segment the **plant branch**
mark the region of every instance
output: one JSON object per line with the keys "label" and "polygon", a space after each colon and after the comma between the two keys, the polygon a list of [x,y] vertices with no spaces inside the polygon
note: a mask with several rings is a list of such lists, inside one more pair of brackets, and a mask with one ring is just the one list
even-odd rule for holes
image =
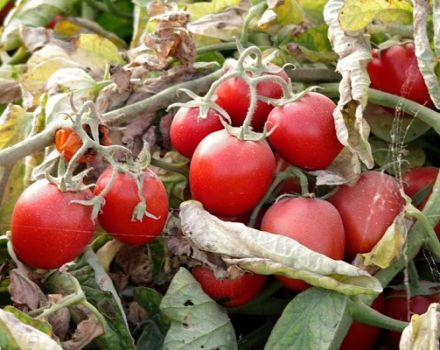
{"label": "plant branch", "polygon": [[324,83],[339,82],[341,79],[341,75],[333,70],[325,69],[318,69],[296,68],[286,67],[285,71],[288,75],[291,78],[292,82],[315,83],[319,83],[320,82]]}

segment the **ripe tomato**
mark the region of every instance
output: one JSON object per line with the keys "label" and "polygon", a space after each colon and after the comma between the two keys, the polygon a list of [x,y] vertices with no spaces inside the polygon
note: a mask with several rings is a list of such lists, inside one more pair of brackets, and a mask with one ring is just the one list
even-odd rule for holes
{"label": "ripe tomato", "polygon": [[171,143],[175,150],[186,157],[191,158],[198,144],[209,134],[217,130],[221,130],[223,126],[220,120],[220,115],[213,110],[210,109],[206,118],[204,119],[199,118],[199,108],[193,107],[189,108],[180,108],[173,118],[170,129],[170,137]]}
{"label": "ripe tomato", "polygon": [[254,274],[250,273],[246,273],[234,279],[229,278],[225,279],[217,279],[211,269],[207,267],[197,266],[192,269],[192,273],[194,277],[200,284],[205,293],[220,304],[229,307],[236,307],[248,303],[256,297],[265,285],[267,277],[263,275]]}
{"label": "ripe tomato", "polygon": [[[354,321],[348,331],[341,345],[340,350],[371,350],[375,349],[375,344],[380,336],[381,330],[380,328],[360,323],[361,322]],[[374,309],[382,313],[384,312],[385,306],[384,297],[381,293],[374,301],[371,306]]]}
{"label": "ripe tomato", "polygon": [[300,99],[294,102],[288,103],[281,107],[275,107],[270,113],[267,120],[267,126],[269,130],[275,129],[269,137],[269,142],[280,155],[284,159],[291,164],[301,168],[311,170],[324,169],[329,166],[343,148],[342,144],[337,139],[332,113],[335,108],[335,104],[327,97],[319,93],[309,92]]}
{"label": "ripe tomato", "polygon": [[[250,103],[250,88],[241,78],[235,77],[226,80],[217,87],[215,94],[217,96],[216,103],[224,109],[230,115],[233,126],[241,126],[247,114]],[[259,100],[254,114],[252,118],[252,127],[257,131],[261,131],[263,128],[269,113],[273,108],[273,106]],[[282,98],[282,90],[278,83],[271,81],[264,81],[257,84],[257,95],[272,98]],[[289,79],[287,74],[282,69],[277,75],[284,79],[287,83]]]}
{"label": "ripe tomato", "polygon": [[397,182],[393,177],[377,171],[368,171],[363,173],[355,185],[352,186],[344,185],[328,200],[338,209],[343,221],[346,235],[346,254],[348,259],[354,258],[357,253],[364,253],[369,252],[380,239],[402,209],[404,204],[404,200],[399,192],[399,187]]}
{"label": "ripe tomato", "polygon": [[[414,296],[410,298],[408,311],[408,303],[405,291],[395,290],[385,299],[385,314],[392,318],[404,321],[410,321],[411,316],[414,314],[422,314],[426,312],[430,304],[435,302],[439,302],[439,298],[437,295],[425,296]],[[401,334],[397,332],[388,331],[387,333],[389,341],[398,349],[399,345]]]}
{"label": "ripe tomato", "polygon": [[372,50],[372,58],[367,67],[371,82],[371,87],[379,90],[410,99],[421,104],[425,104],[432,105],[427,87],[420,72],[414,50],[414,45],[410,43],[403,45],[397,45],[384,50],[379,53],[377,50]]}
{"label": "ripe tomato", "polygon": [[74,200],[86,200],[93,197],[89,190],[78,192],[61,192],[56,185],[50,183],[46,180],[39,180],[28,187],[20,196],[17,202],[12,215],[11,232],[12,230],[11,240],[14,251],[19,259],[25,264],[33,268],[51,269],[57,268],[66,263],[75,259],[83,250],[93,237],[95,230],[95,224],[92,218],[92,207],[71,203]]}
{"label": "ripe tomato", "polygon": [[[157,218],[153,218],[144,216],[142,220],[132,220],[133,210],[139,202],[138,191],[135,181],[132,177],[126,174],[118,172],[114,183],[109,192],[104,196],[105,202],[98,217],[100,223],[105,230],[116,239],[124,243],[132,245],[139,245],[147,243],[155,239],[162,231],[167,219],[169,206],[166,189],[161,181],[150,169],[144,170],[143,188],[142,193],[146,202],[146,210]],[[112,170],[109,166],[101,175],[98,179],[94,191],[95,195],[99,194],[110,180]]]}
{"label": "ripe tomato", "polygon": [[[312,250],[325,255],[335,260],[341,260],[344,258],[345,236],[342,220],[338,212],[334,206],[328,202],[321,199],[313,198],[286,198],[280,200],[272,205],[263,216],[261,226],[261,230],[278,234],[284,235],[293,239]],[[302,291],[310,286],[301,280],[291,279],[281,276],[276,277],[287,287],[296,291]]]}
{"label": "ripe tomato", "polygon": [[189,177],[190,187],[193,198],[201,202],[205,208],[213,214],[224,217],[232,217],[244,214],[256,206],[263,197],[270,185],[275,171],[275,158],[266,140],[258,141],[243,141],[231,135],[224,129],[210,134],[199,144],[194,153],[190,164]]}

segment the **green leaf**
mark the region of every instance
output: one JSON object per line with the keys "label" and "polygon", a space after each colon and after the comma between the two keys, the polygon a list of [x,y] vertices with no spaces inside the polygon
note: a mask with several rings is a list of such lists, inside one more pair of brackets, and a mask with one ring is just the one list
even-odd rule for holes
{"label": "green leaf", "polygon": [[325,4],[327,3],[327,0],[299,0],[299,2],[305,13],[308,20],[314,24],[317,24],[324,23],[323,13]]}
{"label": "green leaf", "polygon": [[180,207],[180,214],[182,231],[199,249],[221,255],[227,264],[235,264],[246,270],[265,275],[272,274],[281,275],[291,278],[301,279],[312,285],[334,290],[348,295],[367,294],[376,294],[382,290],[381,283],[365,271],[343,261],[335,261],[300,244],[296,241],[288,237],[261,231],[248,227],[240,223],[222,221],[204,210],[199,202],[193,201],[185,201]]}
{"label": "green leaf", "polygon": [[35,319],[23,312],[17,309],[11,305],[8,305],[4,307],[4,311],[14,314],[14,315],[19,321],[36,329],[48,335],[48,336],[52,336],[53,334],[51,325],[45,321],[37,319]]}
{"label": "green leaf", "polygon": [[343,339],[352,320],[348,310],[348,298],[336,292],[315,288],[311,288],[297,295],[287,306],[273,329],[264,350],[291,350],[302,349],[325,350],[338,350]]}
{"label": "green leaf", "polygon": [[147,350],[162,349],[163,344],[165,337],[157,323],[150,319],[144,323],[142,328],[142,332],[137,341],[136,346],[138,350]]}
{"label": "green leaf", "polygon": [[171,320],[171,325],[164,341],[163,350],[202,349],[235,350],[237,346],[234,329],[225,310],[205,294],[190,272],[183,268],[180,268],[171,283],[165,296],[164,296],[160,307],[162,312]]}
{"label": "green leaf", "polygon": [[145,287],[136,287],[133,291],[133,296],[135,301],[146,310],[149,315],[153,316],[160,313],[160,304],[162,300],[162,295],[154,289]]}
{"label": "green leaf", "polygon": [[368,25],[379,15],[382,14],[380,18],[389,22],[406,22],[408,17],[411,17],[412,8],[409,1],[395,0],[346,0],[340,12],[339,19],[342,29],[347,32],[355,32],[363,30]]}

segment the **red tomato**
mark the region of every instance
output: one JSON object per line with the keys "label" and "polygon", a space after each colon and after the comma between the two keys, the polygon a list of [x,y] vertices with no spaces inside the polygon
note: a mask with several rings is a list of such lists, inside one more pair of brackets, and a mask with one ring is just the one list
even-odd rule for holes
{"label": "red tomato", "polygon": [[[359,322],[354,321],[351,326],[341,345],[340,350],[371,350],[375,349],[375,345],[381,333],[381,329],[376,327],[363,324]],[[384,312],[385,306],[384,297],[381,293],[374,301],[371,306],[374,309],[382,313]]]}
{"label": "red tomato", "polygon": [[[325,255],[335,260],[342,260],[344,256],[345,238],[344,229],[341,217],[335,207],[327,201],[315,198],[286,198],[280,200],[272,205],[263,216],[261,226],[261,230],[278,234],[284,235],[293,239],[312,250]],[[282,276],[276,277],[287,287],[296,291],[302,291],[310,286],[301,280],[292,279]]]}
{"label": "red tomato", "polygon": [[206,209],[215,215],[226,217],[240,216],[254,208],[263,197],[270,186],[275,170],[275,158],[266,140],[258,141],[243,141],[231,135],[224,129],[210,134],[200,143],[193,155],[190,165],[189,178],[192,197],[201,202]]}
{"label": "red tomato", "polygon": [[346,236],[346,255],[348,259],[354,258],[356,254],[369,252],[380,239],[402,209],[405,202],[400,194],[398,183],[393,177],[377,171],[369,171],[363,173],[357,183],[353,186],[343,185],[329,200],[338,210],[342,218],[344,224]]}
{"label": "red tomato", "polygon": [[[435,295],[429,296],[414,296],[410,298],[409,305],[409,312],[408,309],[408,302],[407,297],[404,291],[400,291],[394,290],[385,300],[385,314],[392,318],[404,321],[410,321],[411,316],[414,314],[422,314],[426,312],[430,304],[435,302],[439,302],[439,297]],[[398,349],[400,340],[401,334],[397,332],[387,331],[388,338],[393,345]]]}
{"label": "red tomato", "polygon": [[57,14],[46,26],[46,28],[51,29],[55,29],[55,28],[59,22],[63,21],[65,18],[64,16],[58,15]]}
{"label": "red tomato", "polygon": [[372,55],[373,59],[369,63],[367,68],[371,81],[371,87],[379,90],[410,99],[421,104],[425,104],[432,105],[427,87],[420,72],[414,50],[414,45],[410,43],[409,44],[393,46],[380,52],[373,50]]}
{"label": "red tomato", "polygon": [[[116,239],[124,243],[132,245],[139,245],[147,243],[155,239],[162,231],[167,219],[169,206],[166,189],[161,181],[150,169],[144,170],[143,188],[142,193],[145,199],[147,211],[157,218],[153,218],[144,216],[142,220],[132,220],[133,211],[135,207],[139,202],[138,190],[134,179],[129,175],[122,173],[117,173],[115,181],[109,192],[104,196],[105,202],[98,217],[100,223],[105,230]],[[110,180],[112,170],[109,166],[101,175],[98,179],[94,191],[95,195],[99,194]]]}
{"label": "red tomato", "polygon": [[223,126],[220,120],[220,115],[213,110],[209,110],[207,117],[204,119],[199,118],[199,108],[193,107],[189,108],[180,108],[173,118],[170,129],[170,137],[171,143],[175,150],[186,157],[191,158],[198,144],[209,134],[215,131],[223,129]]}
{"label": "red tomato", "polygon": [[56,185],[50,183],[46,180],[39,180],[28,187],[20,196],[17,202],[12,215],[11,232],[12,230],[11,240],[14,251],[19,259],[25,264],[33,268],[50,269],[57,268],[64,264],[73,260],[81,253],[93,237],[95,230],[95,224],[92,218],[92,207],[71,203],[74,200],[86,200],[93,197],[89,190],[78,192],[61,192]]}
{"label": "red tomato", "polygon": [[288,103],[281,107],[275,107],[268,116],[267,125],[268,130],[275,129],[269,137],[269,142],[280,155],[284,159],[291,164],[301,168],[311,170],[324,169],[329,166],[343,148],[342,144],[338,140],[336,134],[333,116],[332,115],[335,105],[329,98],[321,94],[310,92],[305,95],[300,99],[294,102]]}
{"label": "red tomato", "polygon": [[266,283],[267,277],[263,275],[254,274],[250,273],[246,273],[234,279],[217,279],[212,270],[206,267],[198,266],[192,269],[192,273],[194,277],[200,284],[205,293],[220,304],[230,307],[236,307],[247,303],[253,300],[260,292]]}
{"label": "red tomato", "polygon": [[[216,103],[224,109],[230,115],[233,126],[241,126],[247,114],[250,103],[250,88],[241,78],[235,77],[227,80],[220,84],[215,91],[215,95],[217,96]],[[254,115],[253,115],[251,124],[256,131],[261,131],[269,113],[273,108],[273,106],[267,103],[258,100]],[[282,98],[282,90],[278,83],[271,81],[262,81],[257,86],[257,95],[272,98]],[[282,69],[277,75],[284,79],[287,83],[289,79],[286,73]]]}

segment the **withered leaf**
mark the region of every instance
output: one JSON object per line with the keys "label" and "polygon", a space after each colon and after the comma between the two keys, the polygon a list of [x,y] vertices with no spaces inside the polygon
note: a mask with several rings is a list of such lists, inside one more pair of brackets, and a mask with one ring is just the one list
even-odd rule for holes
{"label": "withered leaf", "polygon": [[[53,333],[61,340],[65,339],[69,329],[70,321],[70,314],[69,309],[66,307],[59,310],[52,314],[48,318],[48,322],[51,324]],[[64,297],[60,294],[50,294],[48,297],[50,306],[57,303]]]}
{"label": "withered leaf", "polygon": [[47,299],[45,295],[37,284],[30,279],[26,271],[20,268],[16,268],[10,271],[10,283],[8,289],[12,301],[17,304],[27,306],[31,311],[45,305],[47,304]]}
{"label": "withered leaf", "polygon": [[52,32],[44,27],[33,27],[22,26],[20,29],[20,36],[23,43],[25,45],[29,52],[33,53],[35,51],[41,48],[48,43],[49,43],[52,38]]}
{"label": "withered leaf", "polygon": [[97,337],[104,334],[104,329],[102,325],[95,319],[86,319],[88,320],[81,321],[78,325],[76,330],[72,337],[69,341],[63,342],[63,349],[68,350],[80,350],[82,349]]}
{"label": "withered leaf", "polygon": [[147,255],[145,253],[145,248],[142,246],[125,246],[120,249],[114,261],[120,266],[124,273],[130,276],[131,280],[135,283],[145,283],[149,281],[150,274],[149,271],[149,263]]}

